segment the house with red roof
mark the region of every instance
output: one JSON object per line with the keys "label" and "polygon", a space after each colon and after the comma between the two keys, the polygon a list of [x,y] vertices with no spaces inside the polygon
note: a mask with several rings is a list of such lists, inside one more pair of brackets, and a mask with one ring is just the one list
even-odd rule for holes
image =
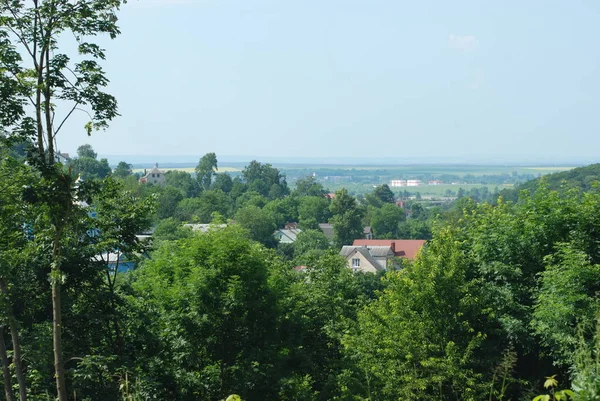
{"label": "house with red roof", "polygon": [[365,246],[369,247],[378,246],[389,246],[394,254],[395,257],[402,257],[413,260],[418,252],[425,244],[427,240],[410,240],[394,239],[390,240],[378,239],[355,239],[352,246]]}
{"label": "house with red roof", "polygon": [[343,246],[339,254],[346,259],[347,266],[355,272],[369,272],[373,273],[384,270],[400,268],[396,258],[400,257],[411,260],[415,258],[419,251],[425,244],[426,240],[380,240],[356,239],[352,246]]}

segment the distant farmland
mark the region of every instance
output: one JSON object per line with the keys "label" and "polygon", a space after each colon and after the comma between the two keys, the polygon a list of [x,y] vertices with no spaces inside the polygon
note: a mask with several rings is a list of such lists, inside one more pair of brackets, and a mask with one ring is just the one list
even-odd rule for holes
{"label": "distant farmland", "polygon": [[[195,172],[195,167],[158,167],[162,170],[165,171],[180,171],[184,172],[193,173]],[[237,167],[220,167],[217,171],[221,173],[226,172],[240,172],[243,170]],[[136,168],[132,170],[135,173],[139,173],[137,172],[143,173],[145,169],[143,168]],[[146,168],[147,171],[150,168]]]}
{"label": "distant farmland", "polygon": [[[345,188],[355,195],[370,193],[375,185],[390,184],[391,180],[417,179],[422,181],[423,185],[412,187],[395,187],[391,189],[398,194],[405,191],[432,196],[453,196],[461,188],[467,190],[486,187],[490,192],[499,191],[546,174],[570,170],[577,166],[528,166],[506,165],[461,165],[455,164],[361,165],[321,164],[272,163],[286,176],[289,187],[294,188],[296,180],[308,176],[314,176],[328,191],[335,191],[341,188]],[[195,163],[165,163],[158,167],[164,171],[182,171],[194,174]],[[219,173],[227,172],[234,176],[239,175],[248,163],[220,163]],[[141,173],[150,166],[136,164],[134,172]],[[441,180],[443,185],[427,185],[428,180]]]}

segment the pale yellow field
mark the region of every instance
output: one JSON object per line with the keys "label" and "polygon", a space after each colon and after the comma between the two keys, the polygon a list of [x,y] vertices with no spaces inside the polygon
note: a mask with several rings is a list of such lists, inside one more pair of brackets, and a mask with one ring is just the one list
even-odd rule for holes
{"label": "pale yellow field", "polygon": [[[191,173],[192,173],[196,170],[192,167],[187,167],[185,168],[161,168],[161,170],[166,171],[174,170],[177,171],[181,171]],[[222,167],[218,169],[218,172],[237,172],[241,171],[241,169],[233,167]],[[133,171],[134,173],[141,172],[143,173],[144,169],[134,169]]]}

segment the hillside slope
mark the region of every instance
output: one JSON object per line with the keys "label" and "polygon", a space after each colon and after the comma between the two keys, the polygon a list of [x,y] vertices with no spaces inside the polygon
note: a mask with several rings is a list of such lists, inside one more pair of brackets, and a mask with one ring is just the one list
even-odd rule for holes
{"label": "hillside slope", "polygon": [[546,181],[550,189],[557,189],[561,187],[578,188],[585,192],[591,190],[594,184],[600,182],[600,163],[575,168],[571,170],[546,175],[540,178],[528,181],[517,186],[513,189],[502,190],[500,194],[505,200],[516,201],[519,193],[523,190],[534,192],[537,188],[542,178]]}

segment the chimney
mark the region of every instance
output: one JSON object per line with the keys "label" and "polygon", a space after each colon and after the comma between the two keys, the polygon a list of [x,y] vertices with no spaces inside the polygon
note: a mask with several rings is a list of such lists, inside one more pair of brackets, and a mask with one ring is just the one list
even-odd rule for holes
{"label": "chimney", "polygon": [[391,241],[391,249],[394,254],[396,253],[395,246],[395,241]]}

